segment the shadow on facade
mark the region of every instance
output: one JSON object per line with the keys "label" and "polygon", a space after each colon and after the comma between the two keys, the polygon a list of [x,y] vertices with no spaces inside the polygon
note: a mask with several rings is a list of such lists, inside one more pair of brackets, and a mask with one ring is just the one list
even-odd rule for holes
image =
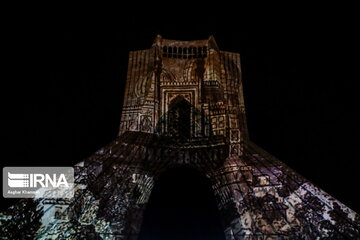
{"label": "shadow on facade", "polygon": [[216,203],[211,186],[210,182],[207,178],[197,171],[187,167],[179,167],[168,171],[162,174],[156,182],[147,207],[145,211],[144,218],[141,228],[139,240],[218,240],[225,239]]}

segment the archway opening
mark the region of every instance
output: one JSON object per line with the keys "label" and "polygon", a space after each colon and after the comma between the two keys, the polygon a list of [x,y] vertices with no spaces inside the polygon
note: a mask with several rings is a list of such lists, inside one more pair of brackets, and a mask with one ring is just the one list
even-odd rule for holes
{"label": "archway opening", "polygon": [[191,104],[182,96],[178,96],[174,99],[173,99],[169,105],[168,118],[168,133],[173,137],[179,137],[183,139],[187,139],[190,138],[191,134]]}
{"label": "archway opening", "polygon": [[223,230],[217,206],[209,180],[197,171],[186,167],[182,167],[170,170],[161,175],[156,182],[148,204],[144,214],[144,217],[139,236],[139,240],[225,240],[225,236]]}

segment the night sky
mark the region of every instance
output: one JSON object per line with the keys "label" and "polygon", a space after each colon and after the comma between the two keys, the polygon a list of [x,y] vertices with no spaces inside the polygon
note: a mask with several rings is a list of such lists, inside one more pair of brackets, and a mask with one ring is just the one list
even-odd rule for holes
{"label": "night sky", "polygon": [[[24,16],[10,26],[9,39],[6,49],[12,57],[9,65],[17,97],[5,100],[11,123],[5,127],[11,132],[5,136],[7,144],[4,150],[10,156],[0,162],[2,166],[44,166],[74,165],[114,139],[117,135],[120,119],[129,50],[149,49],[157,33],[168,39],[187,40],[206,39],[213,34],[220,49],[240,53],[248,127],[251,140],[315,184],[359,213],[360,198],[357,189],[359,171],[357,164],[359,160],[358,107],[358,90],[354,83],[358,81],[357,62],[353,58],[356,43],[350,17],[341,18],[336,14],[305,10],[296,14],[290,11],[282,15],[273,12],[266,15],[256,11],[245,18],[246,9],[241,8],[228,14],[176,14],[134,13],[125,15],[126,9],[110,14],[111,18],[104,18],[96,13],[69,19],[68,15],[62,13],[51,18],[52,14]],[[184,239],[198,231],[195,239],[210,239],[221,231],[215,204],[206,179],[182,169],[169,174],[165,174],[156,186],[145,214],[144,226],[140,240],[163,239],[151,238],[161,226],[163,236],[183,230]],[[16,201],[2,199],[2,210]],[[206,235],[206,229],[211,229],[213,233]],[[170,186],[176,186],[176,191]]]}

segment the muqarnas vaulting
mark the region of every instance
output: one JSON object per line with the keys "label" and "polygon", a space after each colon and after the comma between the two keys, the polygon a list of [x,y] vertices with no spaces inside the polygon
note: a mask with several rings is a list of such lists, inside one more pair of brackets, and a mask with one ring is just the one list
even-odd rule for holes
{"label": "muqarnas vaulting", "polygon": [[308,239],[359,239],[360,220],[359,215],[308,181],[271,155],[257,146],[248,139],[239,54],[220,50],[212,36],[206,40],[184,41],[170,40],[157,36],[151,49],[130,52],[124,102],[118,138],[83,161],[75,165],[76,189],[75,197],[69,200],[55,199],[22,200],[1,214],[1,239],[137,239],[142,220],[142,216],[154,184],[160,174],[168,169],[185,165],[196,169],[210,179],[224,228],[224,233],[227,240],[249,239]]}

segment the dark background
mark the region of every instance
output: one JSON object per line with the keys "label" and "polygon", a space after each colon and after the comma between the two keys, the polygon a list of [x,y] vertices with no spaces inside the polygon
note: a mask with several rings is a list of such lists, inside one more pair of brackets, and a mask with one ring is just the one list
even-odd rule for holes
{"label": "dark background", "polygon": [[[285,11],[274,12],[269,10],[264,13],[255,8],[251,13],[245,8],[230,6],[222,10],[218,9],[208,12],[203,9],[195,10],[186,7],[181,14],[166,10],[155,13],[123,8],[115,13],[99,13],[95,11],[82,16],[83,11],[70,15],[66,12],[56,13],[19,15],[14,23],[9,19],[9,41],[4,47],[9,53],[8,69],[16,91],[3,101],[11,123],[4,126],[10,133],[5,135],[4,153],[10,154],[0,162],[2,166],[26,165],[73,165],[108,143],[117,136],[126,77],[128,51],[149,48],[157,33],[168,39],[189,40],[204,39],[213,34],[220,49],[240,53],[249,133],[252,140],[318,186],[359,213],[358,175],[359,145],[356,116],[359,112],[358,103],[358,91],[355,84],[358,79],[358,68],[355,50],[357,46],[356,33],[351,13],[335,7],[329,12],[321,8],[289,8]],[[199,189],[190,186],[172,193],[178,195],[178,204],[196,195]],[[212,201],[197,203],[194,199],[193,208],[208,209],[214,220],[217,213]],[[168,186],[159,183],[157,192],[150,201],[155,202],[165,198]],[[1,208],[5,209],[16,201],[2,198]],[[147,211],[162,213],[169,210],[155,205],[155,210]],[[184,179],[169,177],[174,184],[181,185]],[[181,225],[184,217],[174,217],[174,225]],[[183,213],[190,219],[195,218],[195,211],[190,211]],[[187,182],[198,179],[189,173]],[[153,218],[147,213],[146,218]]]}

